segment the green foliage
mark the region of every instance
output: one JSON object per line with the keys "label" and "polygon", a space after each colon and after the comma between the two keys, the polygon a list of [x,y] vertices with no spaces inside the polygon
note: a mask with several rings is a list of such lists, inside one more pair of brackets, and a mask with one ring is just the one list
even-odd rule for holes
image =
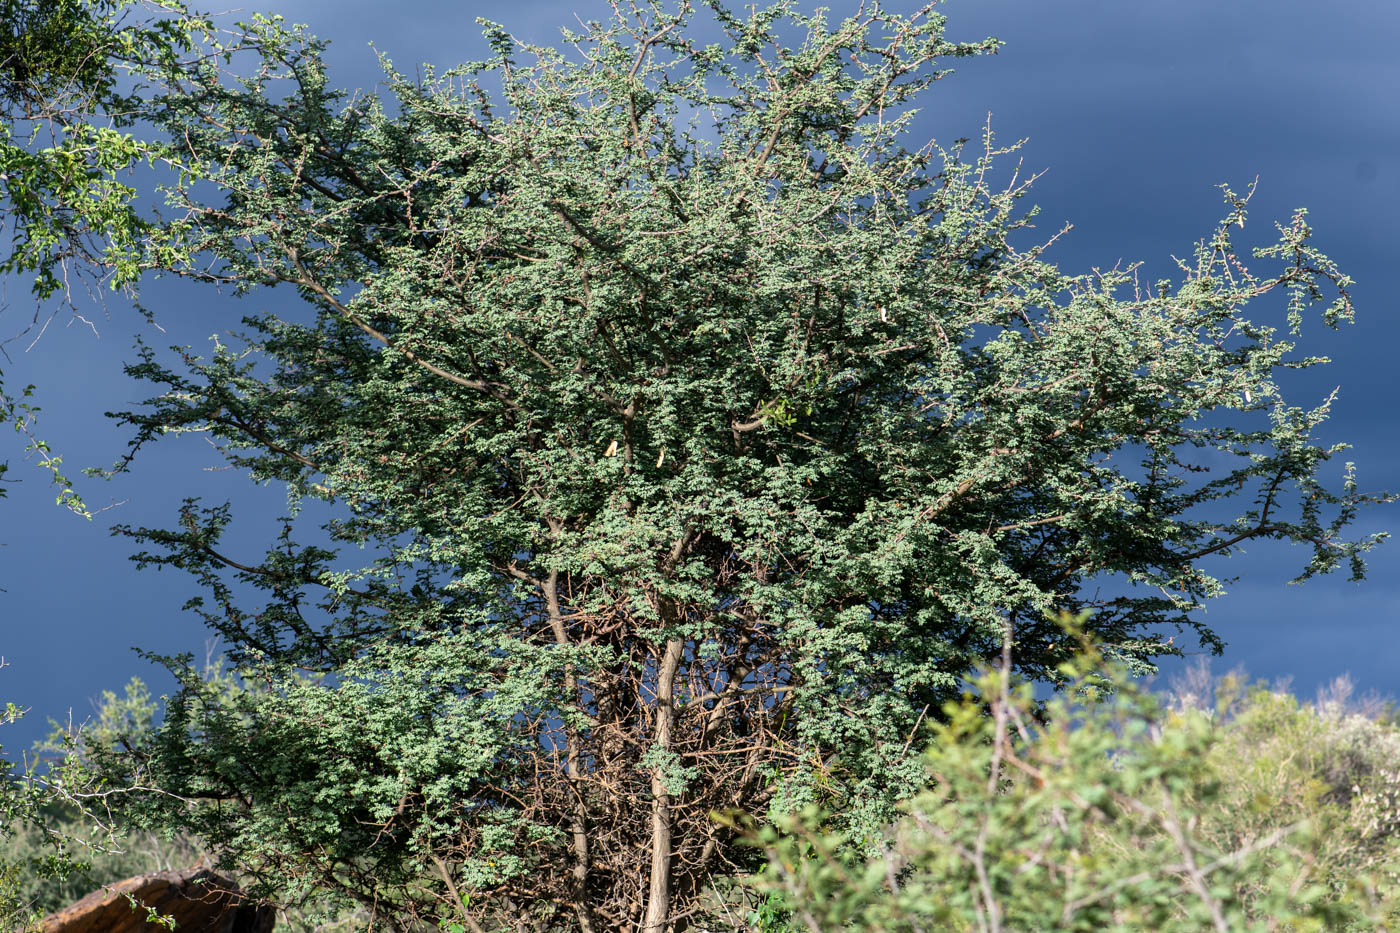
{"label": "green foliage", "polygon": [[[81,898],[102,885],[148,871],[185,867],[197,862],[198,852],[184,839],[163,839],[157,834],[124,832],[113,824],[101,794],[72,794],[71,789],[85,787],[83,760],[68,754],[74,750],[56,729],[54,738],[36,746],[23,775],[15,775],[13,762],[2,758],[7,794],[1,803],[0,863],[4,886],[0,886],[0,917],[5,929],[27,929],[42,916]],[[121,696],[106,691],[97,717],[87,725],[93,738],[114,741],[149,731],[156,705],[143,684],[134,678]],[[11,706],[8,718],[11,722],[19,713]]]}
{"label": "green foliage", "polygon": [[[45,915],[73,903],[104,885],[148,872],[191,867],[197,862],[200,853],[184,839],[166,840],[154,833],[119,833],[109,836],[73,807],[51,803],[37,811],[35,822],[22,826],[0,843],[0,852],[13,869],[17,899],[36,915]],[[63,871],[55,871],[55,858],[69,860]]]}
{"label": "green foliage", "polygon": [[[209,861],[212,854],[190,835],[140,824],[140,820],[118,820],[124,808],[113,805],[111,790],[119,794],[141,791],[129,785],[113,790],[90,780],[115,749],[147,741],[163,708],[140,679],[133,678],[122,693],[104,691],[93,717],[73,730],[55,725],[52,735],[34,748],[29,821],[9,824],[12,832],[0,841],[0,862],[7,866],[8,895],[31,916],[39,916],[64,907],[103,885],[141,874],[192,867]],[[278,928],[297,933],[352,933],[366,928],[367,914],[356,905],[315,898],[279,902]],[[200,670],[209,694],[232,699],[247,689],[225,667],[222,658],[210,656]],[[135,904],[133,909],[150,910],[145,904]]]}
{"label": "green foliage", "polygon": [[135,0],[0,0],[0,162],[6,217],[16,227],[12,248],[0,262],[0,273],[35,273],[34,290],[41,299],[71,288],[70,276],[97,266],[112,289],[133,283],[141,271],[137,260],[146,239],[157,232],[135,209],[136,189],[117,179],[134,167],[155,158],[154,149],[123,130],[141,120],[141,87],[122,89],[142,68],[173,67],[181,52],[190,50],[207,23],[190,15],[177,0],[157,0],[144,5],[152,15],[144,19],[131,15],[142,6]]}
{"label": "green foliage", "polygon": [[[141,84],[123,90],[141,68],[174,67],[181,51],[190,51],[206,23],[190,15],[177,0],[0,0],[0,193],[4,218],[13,228],[7,252],[0,253],[0,275],[32,275],[34,296],[41,303],[58,293],[73,306],[72,286],[92,274],[112,289],[132,286],[142,270],[138,256],[161,243],[161,233],[136,210],[137,189],[119,179],[140,165],[153,163],[157,151],[126,131],[141,119]],[[0,418],[28,437],[26,453],[33,454],[58,489],[57,503],[87,518],[91,516],[62,468],[62,458],[32,431],[38,409],[26,401],[34,387],[26,387],[20,398],[10,397],[0,385]],[[132,15],[144,7],[146,18]]]}
{"label": "green foliage", "polygon": [[[216,690],[186,661],[167,659],[182,683],[159,729],[99,759],[107,780],[157,790],[120,797],[136,824],[189,832],[285,900],[317,891],[374,906],[377,922],[490,922],[529,915],[543,927],[664,930],[670,910],[700,909],[709,878],[744,859],[713,810],[762,817],[830,805],[848,839],[870,843],[923,780],[921,724],[961,694],[961,678],[1016,630],[1015,674],[1063,682],[1068,647],[1046,612],[1094,609],[1091,637],[1107,658],[1145,671],[1183,628],[1219,647],[1194,612],[1221,589],[1204,564],[1258,537],[1309,546],[1300,579],[1346,566],[1358,579],[1378,534],[1352,541],[1344,532],[1366,503],[1348,464],[1338,491],[1323,476],[1342,447],[1313,439],[1332,401],[1308,410],[1285,402],[1276,374],[1322,361],[1295,353],[1305,311],[1321,301],[1325,325],[1352,317],[1347,278],[1313,246],[1302,212],[1251,257],[1233,243],[1248,200],[1224,188],[1228,214],[1181,265],[1179,281],[1140,285],[1134,268],[1068,275],[1025,246],[1027,182],[1001,171],[998,143],[906,146],[913,105],[961,58],[997,50],[997,41],[952,42],[934,6],[907,17],[870,8],[839,22],[782,3],[743,17],[711,4],[723,42],[699,46],[690,7],[626,6],[563,37],[578,55],[524,45],[487,23],[492,58],[412,80],[386,64],[386,99],[335,91],[313,37],[263,16],[186,67],[166,59],[140,72],[153,88],[144,111],[169,137],[168,215],[137,263],[249,294],[261,286],[295,288],[305,313],[247,318],[247,335],[172,363],[150,348],[130,370],[159,393],[125,420],[138,448],[172,432],[205,431],[255,480],[288,484],[290,513],[262,557],[227,552],[228,507],[186,503],[174,529],[119,529],[145,546],[137,561],[192,572],[210,595],[191,604],[227,641],[242,689]],[[1174,789],[1192,777],[1187,760],[1159,780]],[[970,736],[984,726],[969,714],[945,727]],[[1245,304],[1283,297],[1259,324]]]}
{"label": "green foliage", "polygon": [[[34,768],[20,771],[13,761],[0,755],[0,928],[17,932],[35,929],[38,921],[51,907],[46,898],[48,892],[66,890],[91,867],[81,846],[53,818],[57,807],[55,796],[43,782],[37,781]],[[24,710],[8,702],[0,715],[0,725],[8,725],[22,717]]]}
{"label": "green foliage", "polygon": [[[14,226],[9,248],[0,258],[0,274],[33,273],[35,294],[44,299],[70,284],[70,274],[99,267],[114,287],[131,282],[137,274],[138,241],[147,227],[130,207],[135,190],[117,181],[117,175],[151,153],[117,128],[132,124],[135,98],[118,90],[122,63],[168,58],[177,47],[188,48],[189,29],[168,18],[142,23],[124,22],[134,0],[0,0],[0,186],[5,220]],[[12,762],[0,760],[0,883],[0,927],[16,930],[30,926],[42,906],[38,891],[60,891],[88,867],[62,832],[54,828],[55,796],[31,774],[18,775]],[[59,490],[58,502],[85,516],[85,507],[62,470],[62,459],[32,432],[38,410],[29,401],[32,385],[15,398],[0,387],[0,422],[28,437],[27,453],[35,453]],[[22,712],[10,703],[2,716],[7,724]],[[181,12],[173,3],[158,6],[167,13]]]}
{"label": "green foliage", "polygon": [[[91,515],[69,478],[63,471],[62,456],[53,451],[48,443],[35,434],[40,408],[29,401],[36,391],[33,385],[26,386],[18,397],[6,395],[0,382],[0,425],[11,427],[28,440],[23,452],[36,457],[35,465],[49,474],[52,485],[58,488],[55,503],[89,519]],[[8,464],[0,464],[0,477],[8,470]],[[0,497],[6,493],[0,488]]]}
{"label": "green foliage", "polygon": [[1379,722],[1299,705],[1293,697],[1226,681],[1215,709],[1168,710],[1131,678],[1089,651],[1064,667],[1070,688],[1041,705],[1025,685],[1006,690],[997,671],[979,677],[976,692],[949,706],[926,754],[930,787],[905,804],[876,857],[868,858],[842,834],[823,831],[813,814],[755,833],[771,864],[754,886],[792,907],[790,924],[773,929],[822,931],[983,930],[1029,931],[1370,930],[1385,928],[1400,916],[1396,870],[1400,838],[1387,794],[1400,767],[1400,730]]}
{"label": "green foliage", "polygon": [[[33,800],[28,796],[26,786],[15,779],[13,762],[0,757],[0,841],[12,836],[15,831],[29,825],[34,815]],[[35,918],[34,911],[30,910],[24,897],[22,878],[26,866],[0,852],[0,924],[13,929],[26,929]],[[7,725],[13,723],[24,714],[14,703],[8,703],[0,717],[0,724]]]}

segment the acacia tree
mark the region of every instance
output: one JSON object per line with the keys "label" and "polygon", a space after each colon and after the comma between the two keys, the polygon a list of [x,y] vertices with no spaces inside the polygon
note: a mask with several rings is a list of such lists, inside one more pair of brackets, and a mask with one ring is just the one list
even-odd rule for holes
{"label": "acacia tree", "polygon": [[[224,638],[250,689],[218,694],[187,670],[155,738],[106,761],[162,786],[133,816],[193,831],[284,898],[315,887],[359,900],[390,924],[452,918],[472,929],[523,916],[556,928],[680,930],[705,911],[709,877],[745,866],[716,810],[761,815],[814,801],[836,806],[850,836],[871,840],[922,778],[920,722],[959,692],[960,676],[1010,643],[1019,676],[1050,679],[1067,652],[1046,612],[1094,610],[1091,634],[1106,656],[1147,667],[1182,629],[1220,646],[1192,612],[1221,589],[1203,563],[1257,537],[1306,543],[1313,554],[1301,577],[1351,566],[1379,539],[1342,537],[1363,502],[1348,468],[1339,492],[1318,475],[1337,451],[1310,436],[1328,410],[1287,406],[1274,374],[1321,361],[1293,353],[1306,310],[1322,301],[1326,325],[1352,316],[1346,278],[1312,246],[1300,212],[1248,270],[1231,239],[1248,200],[1226,190],[1228,215],[1181,266],[1179,281],[1140,286],[1132,269],[1073,276],[1044,261],[1017,206],[1030,182],[993,164],[1007,147],[905,146],[914,100],[947,74],[947,60],[997,50],[997,41],[951,42],[933,6],[906,17],[871,7],[838,23],[779,4],[743,18],[711,3],[723,42],[699,45],[691,10],[628,4],[564,37],[573,54],[529,46],[488,24],[491,59],[411,80],[386,65],[388,102],[332,90],[315,40],[275,19],[255,19],[237,41],[258,56],[248,67],[165,69],[149,112],[173,140],[164,157],[198,180],[171,186],[165,233],[182,244],[150,253],[149,265],[246,293],[266,285],[295,288],[305,315],[247,317],[245,342],[171,364],[149,349],[131,372],[162,387],[129,421],[138,447],[166,432],[208,431],[255,480],[288,483],[295,507],[261,560],[220,544],[231,510],[189,502],[174,529],[123,529],[149,546],[137,560],[194,572],[213,597],[194,606]],[[1268,295],[1289,331],[1243,317],[1245,303]]]}

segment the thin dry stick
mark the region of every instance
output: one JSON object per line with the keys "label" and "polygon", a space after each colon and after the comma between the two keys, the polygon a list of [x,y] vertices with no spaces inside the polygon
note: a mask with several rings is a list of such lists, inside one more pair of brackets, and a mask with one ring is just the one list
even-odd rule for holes
{"label": "thin dry stick", "polygon": [[[994,702],[995,729],[993,755],[989,770],[987,791],[990,796],[997,793],[1008,740],[1008,716],[1014,623],[1008,614],[1004,628],[998,683],[998,694]],[[985,909],[986,917],[982,924],[987,933],[1002,933],[1001,910],[986,869],[986,842],[990,827],[990,814],[985,814],[974,848],[975,857],[973,861]]]}
{"label": "thin dry stick", "polygon": [[452,879],[449,871],[444,861],[433,855],[432,859],[454,900],[454,905],[458,910],[466,925],[471,929],[472,933],[485,933],[484,930],[470,914],[460,893]]}

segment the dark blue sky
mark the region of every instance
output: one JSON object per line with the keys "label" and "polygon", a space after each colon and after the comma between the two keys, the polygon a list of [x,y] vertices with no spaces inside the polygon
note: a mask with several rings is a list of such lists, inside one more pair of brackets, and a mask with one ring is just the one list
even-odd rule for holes
{"label": "dark blue sky", "polygon": [[[1076,227],[1048,256],[1073,273],[1143,259],[1150,280],[1172,274],[1171,255],[1186,256],[1222,213],[1219,182],[1241,191],[1259,176],[1249,227],[1236,240],[1262,245],[1296,207],[1307,206],[1318,245],[1356,279],[1357,323],[1334,332],[1307,320],[1301,347],[1335,362],[1284,383],[1293,404],[1311,407],[1336,385],[1342,388],[1323,440],[1352,442],[1363,489],[1400,489],[1396,283],[1400,267],[1400,5],[1391,0],[1176,0],[1170,4],[1129,0],[951,0],[944,7],[952,39],[998,36],[1008,43],[998,56],[964,62],[926,98],[915,136],[976,139],[988,115],[1003,142],[1026,136],[1025,168],[1046,171],[1029,199],[1043,208],[1040,228],[1048,234],[1066,221]],[[107,535],[111,523],[166,525],[185,495],[240,502],[232,547],[262,550],[285,500],[280,488],[249,489],[197,435],[166,444],[138,462],[135,473],[111,483],[87,480],[80,487],[90,506],[114,505],[90,523],[57,508],[43,474],[23,459],[20,439],[1,440],[0,456],[11,462],[9,496],[0,506],[0,646],[0,697],[33,706],[31,718],[0,737],[13,753],[37,736],[45,717],[89,714],[93,697],[139,673],[163,689],[168,683],[130,649],[202,652],[207,632],[179,606],[195,592],[188,580],[170,572],[134,572],[127,541]],[[1220,669],[1239,664],[1260,678],[1290,677],[1300,695],[1348,670],[1362,688],[1400,696],[1400,542],[1373,552],[1370,579],[1358,587],[1339,575],[1287,587],[1309,556],[1301,549],[1258,544],[1217,570],[1241,578],[1204,616],[1229,644]],[[31,350],[28,336],[6,343],[0,369],[10,390],[36,382],[44,414],[40,429],[71,469],[109,464],[122,453],[125,437],[100,412],[134,405],[145,393],[120,372],[138,333],[157,346],[186,342],[200,348],[244,314],[281,306],[290,297],[266,293],[238,301],[208,291],[159,283],[144,294],[168,334],[156,333],[118,299],[89,314],[98,332],[62,314]],[[366,88],[378,80],[371,42],[406,71],[423,60],[446,65],[485,55],[476,16],[498,20],[526,41],[553,42],[557,26],[607,14],[602,0],[521,0],[508,4],[429,0],[289,0],[273,10],[331,40],[332,82]],[[10,281],[3,297],[0,338],[18,333],[33,314],[24,284]],[[1400,527],[1400,505],[1364,513],[1354,533]],[[1283,311],[1276,300],[1251,306],[1251,317],[1279,322]],[[827,0],[835,17],[855,9],[849,0]]]}

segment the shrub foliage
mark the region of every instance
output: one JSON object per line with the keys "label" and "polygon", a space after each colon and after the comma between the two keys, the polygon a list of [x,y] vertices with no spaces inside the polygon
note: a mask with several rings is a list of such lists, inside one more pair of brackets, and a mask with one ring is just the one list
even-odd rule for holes
{"label": "shrub foliage", "polygon": [[930,786],[902,806],[903,815],[876,845],[824,830],[813,814],[755,834],[771,865],[754,886],[766,896],[768,931],[1166,931],[1380,930],[1400,916],[1396,872],[1400,846],[1392,793],[1400,760],[1400,732],[1392,725],[1300,705],[1293,697],[1227,680],[1216,708],[1168,712],[1155,696],[1090,652],[1063,667],[1071,689],[1040,705],[1026,686],[1009,690],[997,671],[978,680],[979,691],[949,705],[925,756]]}

